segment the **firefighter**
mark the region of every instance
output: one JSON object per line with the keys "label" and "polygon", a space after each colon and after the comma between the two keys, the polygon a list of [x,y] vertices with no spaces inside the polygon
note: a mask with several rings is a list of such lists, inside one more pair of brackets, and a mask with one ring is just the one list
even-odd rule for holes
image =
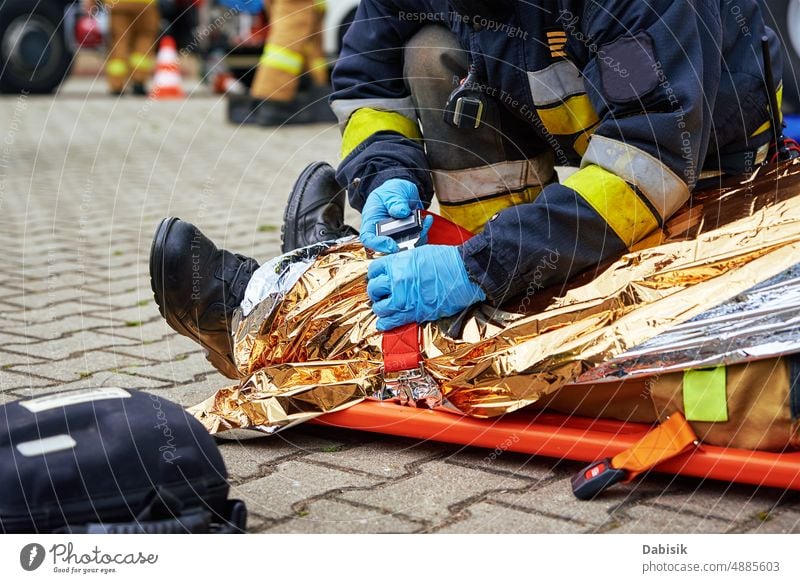
{"label": "firefighter", "polygon": [[[153,50],[160,32],[160,17],[156,0],[105,0],[105,5],[109,13],[110,26],[109,53],[106,64],[106,75],[109,89],[112,94],[120,95],[124,93],[126,87],[131,83],[134,95],[147,95],[146,84],[150,78],[154,69]],[[95,0],[86,0],[85,8],[88,14],[96,7]]]}
{"label": "firefighter", "polygon": [[[766,26],[757,0],[688,0],[645,2],[638,0],[541,0],[534,2],[499,0],[363,0],[333,72],[332,107],[343,130],[341,160],[337,172],[322,162],[308,168],[291,195],[284,220],[284,251],[316,242],[323,233],[346,232],[339,213],[345,188],[351,205],[361,212],[361,239],[365,246],[388,256],[377,259],[370,270],[369,291],[382,331],[413,321],[438,319],[485,299],[495,304],[557,284],[624,252],[653,233],[686,201],[702,177],[751,171],[766,159],[771,139],[769,92],[780,92],[781,51],[776,34]],[[435,194],[442,215],[476,234],[457,249],[427,245],[401,253],[392,239],[376,236],[375,225],[383,219],[408,217],[413,209],[429,206]],[[777,87],[765,87],[761,41],[766,35]],[[575,166],[578,170],[559,184],[554,166]]]}
{"label": "firefighter", "polygon": [[[330,93],[329,70],[322,46],[322,28],[326,4],[321,0],[272,0],[269,5],[270,33],[253,80],[249,98],[233,95],[229,99],[229,118],[236,123],[247,123],[274,126],[290,123],[313,123],[323,121],[336,121],[327,104],[327,99]],[[300,91],[301,78],[307,72],[310,89]]]}
{"label": "firefighter", "polygon": [[[354,232],[343,223],[344,197],[362,213],[360,236],[364,246],[383,254],[370,264],[368,290],[381,330],[452,315],[479,301],[496,304],[565,282],[579,272],[590,271],[659,231],[665,220],[687,201],[700,180],[750,171],[766,160],[771,141],[769,102],[780,89],[780,47],[775,33],[766,26],[757,0],[540,0],[533,2],[490,0],[362,0],[333,73],[332,107],[343,131],[339,170],[319,161],[306,169],[295,184],[284,216],[283,251]],[[215,278],[222,255],[208,242],[209,265],[200,266],[205,301],[192,303],[184,281],[191,276],[190,227],[185,225],[155,239],[151,267],[176,274],[155,296],[163,311],[200,340],[230,317],[210,308],[223,300],[231,312],[238,303],[241,271],[252,267],[247,258],[230,259],[228,279]],[[435,194],[442,215],[476,234],[459,247],[424,245],[402,252],[391,238],[376,236],[377,222],[410,216],[412,210],[429,206]],[[776,83],[766,87],[761,39],[766,36]],[[574,165],[578,170],[559,184],[555,165]]]}

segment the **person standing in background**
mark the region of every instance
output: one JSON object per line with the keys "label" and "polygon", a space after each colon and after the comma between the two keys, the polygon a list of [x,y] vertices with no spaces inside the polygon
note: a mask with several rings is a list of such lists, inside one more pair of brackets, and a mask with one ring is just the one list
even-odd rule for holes
{"label": "person standing in background", "polygon": [[[147,95],[146,84],[152,74],[154,67],[153,51],[160,32],[160,17],[156,0],[105,0],[104,3],[109,13],[110,28],[109,49],[105,70],[109,89],[112,94],[122,95],[129,83],[132,83],[132,92],[136,95]],[[91,14],[96,7],[97,0],[85,0],[84,7],[87,13]]]}
{"label": "person standing in background", "polygon": [[[327,98],[330,93],[329,71],[322,44],[322,27],[326,9],[324,0],[272,0],[269,5],[270,32],[253,81],[249,96],[230,96],[229,107],[229,120],[235,123],[251,123],[266,126],[274,126],[289,123],[312,123],[336,120],[327,103]],[[311,88],[301,91],[301,75],[308,73]]]}

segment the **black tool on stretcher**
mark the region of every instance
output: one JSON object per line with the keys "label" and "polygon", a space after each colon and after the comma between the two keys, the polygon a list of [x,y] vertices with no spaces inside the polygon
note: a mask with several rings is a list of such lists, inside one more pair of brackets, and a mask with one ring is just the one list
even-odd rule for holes
{"label": "black tool on stretcher", "polygon": [[420,238],[422,233],[423,223],[423,218],[421,210],[415,210],[409,217],[400,219],[389,219],[379,222],[376,226],[376,234],[379,236],[387,236],[393,239],[398,245],[401,250],[407,250],[416,247],[420,244]]}
{"label": "black tool on stretcher", "polygon": [[595,462],[584,468],[571,478],[571,485],[575,496],[581,500],[590,500],[609,487],[619,482],[626,480],[628,476],[628,472],[623,469],[614,468],[610,457],[605,459]]}

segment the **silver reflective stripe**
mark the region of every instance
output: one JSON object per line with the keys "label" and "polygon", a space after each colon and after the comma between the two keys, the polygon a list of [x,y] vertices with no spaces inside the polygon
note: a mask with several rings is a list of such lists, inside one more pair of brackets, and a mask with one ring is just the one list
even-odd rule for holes
{"label": "silver reflective stripe", "polygon": [[344,131],[344,127],[352,114],[358,109],[369,108],[384,111],[390,111],[398,113],[406,117],[412,121],[417,122],[417,117],[415,108],[411,97],[395,99],[379,99],[375,98],[353,99],[341,99],[332,101],[330,105],[339,122],[340,129]]}
{"label": "silver reflective stripe", "polygon": [[77,390],[45,396],[29,400],[19,402],[19,405],[27,409],[33,413],[38,413],[56,408],[64,407],[76,404],[115,398],[127,398],[131,397],[131,393],[122,388],[114,387],[101,387]]}
{"label": "silver reflective stripe", "polygon": [[689,199],[690,191],[686,183],[682,180],[668,167],[651,155],[639,149],[616,140],[597,135],[593,135],[580,167],[595,164],[637,186],[664,220],[668,218]]}
{"label": "silver reflective stripe", "polygon": [[499,193],[520,191],[528,187],[540,186],[549,182],[554,172],[554,165],[552,151],[534,159],[502,162],[484,166],[458,170],[433,170],[432,175],[437,198],[446,203],[459,203],[471,201]]}
{"label": "silver reflective stripe", "polygon": [[20,443],[15,446],[19,453],[27,457],[31,457],[74,448],[77,442],[68,434],[61,434],[53,436]]}
{"label": "silver reflective stripe", "polygon": [[571,61],[560,61],[542,70],[527,73],[533,101],[535,105],[540,106],[561,102],[572,96],[586,92],[583,79],[577,67]]}
{"label": "silver reflective stripe", "polygon": [[754,163],[756,165],[760,165],[766,161],[770,145],[771,144],[767,143],[758,148],[756,153],[756,157]]}

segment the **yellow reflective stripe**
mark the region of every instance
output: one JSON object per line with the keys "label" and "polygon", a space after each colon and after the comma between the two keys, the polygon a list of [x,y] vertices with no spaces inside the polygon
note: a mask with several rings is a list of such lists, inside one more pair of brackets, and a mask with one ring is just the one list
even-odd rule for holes
{"label": "yellow reflective stripe", "polygon": [[512,206],[533,202],[542,190],[541,186],[527,188],[522,191],[475,201],[471,203],[452,205],[439,201],[439,213],[445,218],[474,233],[480,232],[488,221],[497,213]]}
{"label": "yellow reflective stripe", "polygon": [[585,131],[600,121],[586,93],[569,98],[560,105],[556,107],[536,109],[537,113],[548,132],[554,135],[570,135]]}
{"label": "yellow reflective stripe", "polygon": [[765,122],[757,129],[751,134],[751,137],[754,137],[770,129],[771,127],[771,123],[769,120]]}
{"label": "yellow reflective stripe", "polygon": [[106,73],[111,76],[117,77],[127,75],[129,69],[127,63],[122,59],[112,59],[107,62],[106,67]]}
{"label": "yellow reflective stripe", "polygon": [[[764,132],[771,129],[771,120],[767,120],[752,133],[750,137],[754,137],[759,135]],[[782,101],[783,87],[782,82],[776,92],[780,118],[782,123]]]}
{"label": "yellow reflective stripe", "polygon": [[129,60],[130,64],[133,69],[140,70],[149,71],[153,69],[154,63],[153,59],[149,58],[148,56],[137,53],[133,53]]}
{"label": "yellow reflective stripe", "polygon": [[709,422],[728,422],[727,389],[727,378],[725,364],[714,368],[685,370],[683,376],[683,393],[684,415],[688,421]]}
{"label": "yellow reflective stripe", "polygon": [[580,156],[584,155],[588,147],[590,135],[590,132],[584,132],[579,134],[573,144],[574,149]]}
{"label": "yellow reflective stripe", "polygon": [[581,156],[585,154],[588,148],[590,138],[599,124],[596,125],[579,134],[573,143],[573,147],[576,152]]}
{"label": "yellow reflective stripe", "polygon": [[263,54],[259,62],[265,66],[281,70],[293,75],[298,75],[302,72],[304,60],[302,54],[268,42],[265,46]]}
{"label": "yellow reflective stripe", "polygon": [[326,0],[315,0],[314,4],[314,8],[317,10],[321,12],[325,12],[327,9],[327,4]]}
{"label": "yellow reflective stripe", "polygon": [[568,177],[562,184],[574,190],[606,221],[628,248],[654,230],[658,228],[658,221],[652,212],[625,180],[594,164],[585,167]]}
{"label": "yellow reflective stripe", "polygon": [[399,113],[368,108],[363,108],[355,111],[351,116],[345,127],[342,140],[341,151],[342,159],[346,158],[350,153],[371,136],[378,132],[387,131],[396,132],[407,138],[418,140],[422,138],[418,124]]}

